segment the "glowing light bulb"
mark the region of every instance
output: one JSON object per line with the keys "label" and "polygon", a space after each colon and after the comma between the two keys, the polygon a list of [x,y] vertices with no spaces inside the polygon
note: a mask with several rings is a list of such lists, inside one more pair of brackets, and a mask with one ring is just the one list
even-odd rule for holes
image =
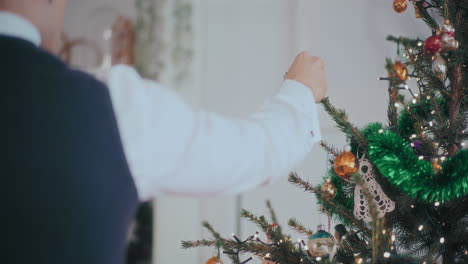
{"label": "glowing light bulb", "polygon": [[440,201],[439,203],[438,201],[434,203],[434,206],[438,207],[439,205],[440,207]]}
{"label": "glowing light bulb", "polygon": [[419,231],[422,231],[424,227],[423,225],[420,225],[418,228]]}
{"label": "glowing light bulb", "polygon": [[445,238],[443,237],[440,238],[440,242],[441,244],[445,243]]}
{"label": "glowing light bulb", "polygon": [[389,258],[391,254],[389,252],[385,252],[384,255],[385,258]]}

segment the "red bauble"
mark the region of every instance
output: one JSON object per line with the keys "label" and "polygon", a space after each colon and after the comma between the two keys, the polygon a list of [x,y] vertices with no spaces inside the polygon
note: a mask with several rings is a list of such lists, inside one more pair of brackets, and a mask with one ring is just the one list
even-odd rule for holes
{"label": "red bauble", "polygon": [[433,35],[425,40],[424,45],[423,47],[425,52],[430,55],[433,55],[441,51],[442,49],[442,40],[441,36],[435,35]]}

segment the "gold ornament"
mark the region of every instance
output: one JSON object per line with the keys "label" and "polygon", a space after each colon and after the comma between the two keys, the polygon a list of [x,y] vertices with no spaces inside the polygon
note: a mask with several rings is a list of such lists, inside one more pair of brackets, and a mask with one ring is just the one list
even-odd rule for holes
{"label": "gold ornament", "polygon": [[438,173],[442,170],[442,166],[439,164],[439,160],[440,159],[436,158],[434,159],[433,159],[432,163],[434,172],[437,173]]}
{"label": "gold ornament", "polygon": [[405,64],[404,64],[400,61],[396,61],[393,65],[393,72],[390,77],[398,78],[399,79],[403,81],[406,81],[408,78],[408,70]]}
{"label": "gold ornament", "polygon": [[447,64],[443,57],[439,54],[441,53],[436,53],[433,58],[432,65],[432,70],[434,74],[439,80],[444,81],[446,77],[447,69]]}
{"label": "gold ornament", "polygon": [[206,264],[223,264],[223,263],[220,259],[216,257],[213,257],[207,261]]}
{"label": "gold ornament", "polygon": [[394,0],[393,4],[393,8],[397,13],[401,13],[405,11],[407,9],[408,5],[408,4],[407,0]]}
{"label": "gold ornament", "polygon": [[355,155],[349,151],[346,151],[342,153],[335,159],[334,164],[334,170],[337,175],[341,178],[347,180],[351,178],[351,174],[355,173],[359,168],[357,159]]}
{"label": "gold ornament", "polygon": [[459,47],[459,42],[454,38],[455,30],[453,26],[450,22],[449,20],[445,20],[444,24],[442,27],[442,51],[444,52],[457,50]]}
{"label": "gold ornament", "polygon": [[336,197],[337,191],[336,187],[334,186],[330,178],[328,178],[321,188],[322,196],[329,200],[333,199]]}

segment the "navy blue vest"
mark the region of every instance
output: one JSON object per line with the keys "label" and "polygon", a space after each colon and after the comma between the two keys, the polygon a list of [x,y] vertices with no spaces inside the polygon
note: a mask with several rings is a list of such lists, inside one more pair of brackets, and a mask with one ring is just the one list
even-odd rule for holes
{"label": "navy blue vest", "polygon": [[0,250],[7,253],[0,258],[0,263],[57,264],[123,264],[129,224],[135,212],[138,203],[137,194],[124,154],[109,93],[107,87],[87,74],[71,69],[55,57],[26,41],[0,35],[0,85],[1,89],[0,114],[1,192],[1,211],[0,238],[3,246]]}

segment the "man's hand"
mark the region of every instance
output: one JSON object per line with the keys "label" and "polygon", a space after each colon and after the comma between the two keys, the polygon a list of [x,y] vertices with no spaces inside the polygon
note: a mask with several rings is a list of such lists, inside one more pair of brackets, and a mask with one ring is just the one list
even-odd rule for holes
{"label": "man's hand", "polygon": [[327,84],[325,74],[323,61],[320,58],[311,56],[308,52],[303,51],[297,55],[293,63],[287,73],[284,79],[289,79],[297,81],[307,86],[312,92],[314,96],[317,103],[321,101],[326,95],[327,89]]}

